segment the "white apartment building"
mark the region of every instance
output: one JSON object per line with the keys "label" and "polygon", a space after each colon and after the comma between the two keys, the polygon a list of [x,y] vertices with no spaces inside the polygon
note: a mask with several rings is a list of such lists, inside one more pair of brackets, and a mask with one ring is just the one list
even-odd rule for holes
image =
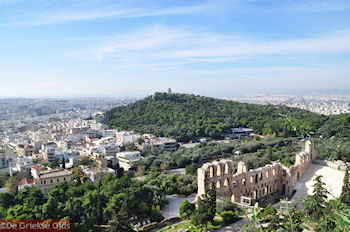
{"label": "white apartment building", "polygon": [[43,155],[45,162],[51,162],[55,160],[56,156],[56,148],[54,147],[46,147],[44,151]]}
{"label": "white apartment building", "polygon": [[33,166],[33,162],[32,158],[24,156],[20,156],[14,159],[10,162],[10,168],[9,166],[10,171],[10,175],[12,175],[17,172],[28,172],[30,171],[32,166]]}
{"label": "white apartment building", "polygon": [[119,166],[125,170],[126,171],[127,171],[131,168],[132,164],[143,158],[140,154],[140,152],[138,151],[133,151],[131,152],[121,152],[117,153],[118,163],[119,161]]}

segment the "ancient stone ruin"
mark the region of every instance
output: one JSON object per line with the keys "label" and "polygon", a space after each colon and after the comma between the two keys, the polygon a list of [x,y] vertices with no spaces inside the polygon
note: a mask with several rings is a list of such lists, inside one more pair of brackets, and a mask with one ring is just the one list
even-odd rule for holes
{"label": "ancient stone ruin", "polygon": [[197,196],[200,196],[205,193],[205,188],[210,186],[214,182],[218,198],[224,198],[229,197],[233,203],[234,202],[249,205],[264,200],[271,201],[273,196],[278,198],[284,196],[290,196],[293,192],[293,188],[299,179],[303,174],[309,165],[316,157],[316,153],[310,141],[307,141],[302,152],[296,154],[295,164],[289,168],[284,166],[279,161],[253,170],[247,170],[247,165],[242,161],[238,163],[237,171],[234,175],[232,161],[227,159],[204,164],[201,168],[198,169],[198,191]]}

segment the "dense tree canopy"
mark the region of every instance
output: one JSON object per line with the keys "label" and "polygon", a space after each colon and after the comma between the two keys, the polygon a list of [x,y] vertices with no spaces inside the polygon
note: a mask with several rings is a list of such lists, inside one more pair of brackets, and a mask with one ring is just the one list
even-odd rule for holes
{"label": "dense tree canopy", "polygon": [[165,194],[158,187],[148,185],[144,182],[138,181],[126,176],[117,178],[109,174],[103,180],[99,180],[95,183],[87,181],[82,183],[76,181],[72,182],[64,182],[53,187],[49,192],[48,196],[44,196],[39,189],[34,187],[26,188],[18,192],[6,193],[0,193],[0,217],[8,219],[44,219],[51,218],[58,219],[69,218],[72,223],[72,231],[100,231],[95,225],[107,224],[112,220],[111,230],[118,231],[118,228],[130,229],[129,218],[133,216],[140,218],[148,218],[151,220],[162,220],[159,210],[166,202]]}
{"label": "dense tree canopy", "polygon": [[238,127],[248,127],[254,129],[256,133],[263,134],[274,134],[286,137],[297,135],[286,121],[286,117],[292,119],[311,132],[329,137],[335,135],[349,136],[349,130],[350,114],[346,114],[328,117],[300,109],[283,106],[249,104],[192,95],[180,94],[175,94],[155,93],[154,95],[128,105],[116,107],[106,113],[105,122],[108,126],[124,130],[132,130],[143,133],[150,133],[160,136],[173,137],[180,141],[188,141],[193,139],[202,137],[217,138],[222,138],[223,134],[230,133],[233,124]]}

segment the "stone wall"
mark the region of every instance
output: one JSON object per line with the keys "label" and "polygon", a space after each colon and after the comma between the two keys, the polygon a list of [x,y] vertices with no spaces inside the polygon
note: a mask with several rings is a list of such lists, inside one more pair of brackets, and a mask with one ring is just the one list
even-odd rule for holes
{"label": "stone wall", "polygon": [[295,165],[288,168],[283,165],[278,161],[260,168],[247,171],[247,165],[243,162],[238,162],[237,171],[234,175],[232,174],[233,166],[232,161],[227,159],[210,163],[205,163],[202,167],[198,169],[198,191],[197,196],[200,196],[205,193],[205,188],[214,183],[217,193],[217,197],[222,198],[229,197],[232,202],[242,203],[246,203],[250,204],[263,198],[267,199],[269,194],[274,195],[278,194],[287,196],[292,194],[293,188],[308,166],[316,157],[315,151],[310,141],[307,141],[302,152],[296,154]]}
{"label": "stone wall", "polygon": [[173,224],[182,220],[178,217],[172,217],[174,218],[165,219],[160,222],[154,222],[145,226],[137,231],[144,231],[142,232],[148,231],[152,231],[156,229],[158,230],[160,228],[167,226],[169,224]]}
{"label": "stone wall", "polygon": [[[332,161],[322,160],[316,159],[315,161],[314,159],[314,163],[319,164],[325,166],[327,166],[334,169],[339,170],[345,171],[346,167],[345,163],[344,162],[340,160]],[[350,163],[347,163],[347,165],[350,165]]]}

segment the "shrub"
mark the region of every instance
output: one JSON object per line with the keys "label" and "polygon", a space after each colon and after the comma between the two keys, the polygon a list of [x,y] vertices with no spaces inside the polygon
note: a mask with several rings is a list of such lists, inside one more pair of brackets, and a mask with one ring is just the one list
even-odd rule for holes
{"label": "shrub", "polygon": [[194,214],[195,210],[195,204],[192,204],[190,203],[187,200],[183,201],[180,205],[179,211],[179,215],[181,219],[190,219],[190,217]]}
{"label": "shrub", "polygon": [[217,205],[216,210],[218,214],[220,214],[225,211],[233,211],[233,212],[238,210],[239,208],[227,198],[224,199],[224,200],[217,203]]}
{"label": "shrub", "polygon": [[154,208],[155,209],[152,209],[150,217],[150,219],[153,223],[154,221],[158,222],[162,221],[164,218],[163,216],[158,209]]}
{"label": "shrub", "polygon": [[221,213],[220,216],[222,217],[223,221],[224,224],[227,225],[231,224],[237,220],[237,214],[235,212],[231,211],[225,211]]}
{"label": "shrub", "polygon": [[198,215],[196,214],[194,214],[191,218],[191,224],[196,225],[194,226],[198,226],[200,224]]}

